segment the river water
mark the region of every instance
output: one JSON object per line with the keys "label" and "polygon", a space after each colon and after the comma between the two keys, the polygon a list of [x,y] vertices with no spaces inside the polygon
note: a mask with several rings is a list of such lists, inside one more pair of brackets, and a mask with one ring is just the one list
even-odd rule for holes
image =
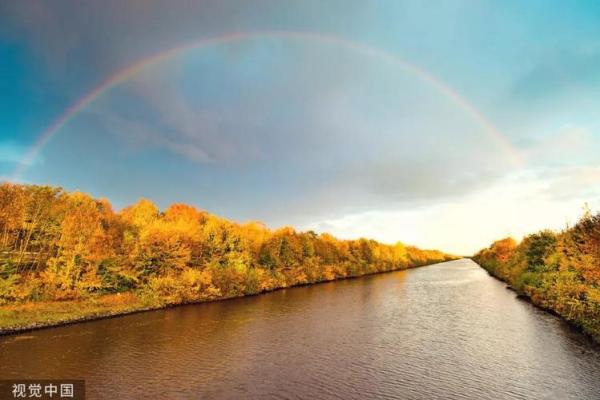
{"label": "river water", "polygon": [[470,260],[459,260],[411,270],[278,291],[263,295],[213,303],[187,306],[37,331],[0,338],[0,378],[86,379],[88,399],[179,399],[299,398],[316,399],[600,399],[600,350],[585,337],[572,329],[559,319],[536,308],[522,300]]}

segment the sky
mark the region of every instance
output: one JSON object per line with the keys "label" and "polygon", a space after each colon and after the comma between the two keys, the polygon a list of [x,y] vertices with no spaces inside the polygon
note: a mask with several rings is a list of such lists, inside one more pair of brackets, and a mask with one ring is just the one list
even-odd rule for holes
{"label": "sky", "polygon": [[543,228],[560,229],[577,221],[585,206],[600,211],[600,5],[595,1],[349,1],[204,1],[112,0],[97,2],[26,0],[0,3],[0,180],[55,185],[109,199],[118,210],[144,196],[163,208],[180,201],[237,221],[259,220],[274,228],[285,225],[331,233],[342,238],[369,237],[389,244],[397,241],[468,255],[504,236],[522,237]]}

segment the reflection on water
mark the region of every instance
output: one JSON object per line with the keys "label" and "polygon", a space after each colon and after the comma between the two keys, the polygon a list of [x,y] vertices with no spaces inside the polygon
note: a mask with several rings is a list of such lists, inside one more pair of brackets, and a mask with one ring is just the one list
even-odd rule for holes
{"label": "reflection on water", "polygon": [[568,328],[562,321],[522,301],[468,259],[427,267],[351,280],[285,290],[259,296],[207,304],[195,305],[45,330],[0,338],[0,378],[81,378],[86,380],[90,399],[147,398],[276,398],[519,399],[600,399],[600,351],[581,335]]}

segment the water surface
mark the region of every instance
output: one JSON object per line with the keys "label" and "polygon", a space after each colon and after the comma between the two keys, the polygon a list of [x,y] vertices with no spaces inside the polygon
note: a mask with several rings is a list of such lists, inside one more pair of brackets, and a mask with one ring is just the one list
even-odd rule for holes
{"label": "water surface", "polygon": [[272,398],[347,399],[600,399],[600,349],[560,320],[521,300],[470,260],[460,260],[411,270],[284,290],[258,296],[207,304],[194,305],[32,332],[0,338],[0,378],[56,378],[86,379],[89,399],[189,398],[202,399]]}

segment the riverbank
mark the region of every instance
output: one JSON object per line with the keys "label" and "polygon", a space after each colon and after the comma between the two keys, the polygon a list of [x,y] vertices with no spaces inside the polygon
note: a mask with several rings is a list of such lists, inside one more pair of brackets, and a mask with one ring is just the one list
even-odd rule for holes
{"label": "riverbank", "polygon": [[401,243],[385,244],[369,239],[342,240],[325,233],[299,232],[288,226],[273,231],[260,222],[236,223],[185,204],[174,204],[162,211],[148,200],[142,199],[116,213],[108,201],[77,192],[68,192],[55,187],[2,183],[0,187],[1,209],[0,230],[0,331],[10,332],[171,306],[252,295],[282,288],[365,275],[451,260],[457,258],[437,250],[422,249]]}
{"label": "riverbank", "polygon": [[597,248],[594,229],[600,225],[600,217],[585,216],[577,225],[562,232],[543,231],[527,236],[518,244],[511,238],[499,240],[476,254],[473,259],[491,275],[503,281],[520,296],[526,299],[536,306],[557,315],[595,340],[600,344],[600,270],[595,252]]}
{"label": "riverbank", "polygon": [[30,302],[0,306],[0,335],[6,335],[59,326],[127,315],[135,313],[145,312],[183,305],[229,300],[230,299],[263,294],[269,292],[293,287],[297,287],[348,279],[356,279],[372,275],[409,269],[441,263],[446,261],[438,261],[424,264],[384,271],[318,281],[313,283],[299,283],[294,285],[278,287],[251,294],[213,298],[200,300],[175,302],[159,301],[153,304],[143,297],[143,293],[127,292],[90,297],[83,299],[67,301],[52,301]]}
{"label": "riverbank", "polygon": [[590,339],[594,346],[600,349],[600,335],[591,331],[584,329],[584,327],[566,318],[555,310],[542,302],[534,301],[531,296],[521,290],[519,290],[513,286],[506,280],[494,274],[478,263],[476,263],[479,267],[483,269],[493,278],[505,284],[507,289],[515,293],[518,298],[549,314],[556,316],[567,323],[571,328],[580,333],[581,333]]}
{"label": "riverbank", "polygon": [[600,387],[600,352],[583,336],[567,329],[552,316],[539,311],[522,301],[469,259],[398,272],[275,291],[268,294],[142,313],[0,337],[0,359],[11,361],[0,365],[0,375],[10,379],[31,376],[85,377],[86,395],[89,399],[196,398],[242,398],[298,397],[319,399],[340,396],[350,399],[367,398],[482,399],[492,392],[496,398],[542,399],[550,397],[563,400],[597,399]]}

